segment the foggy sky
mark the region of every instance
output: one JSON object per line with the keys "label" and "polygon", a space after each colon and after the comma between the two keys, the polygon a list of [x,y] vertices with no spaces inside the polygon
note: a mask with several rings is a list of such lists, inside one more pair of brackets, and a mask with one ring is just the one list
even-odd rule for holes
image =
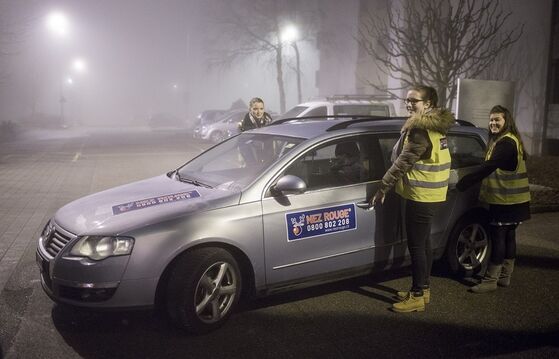
{"label": "foggy sky", "polygon": [[[17,6],[20,14],[32,14],[33,19],[29,24],[29,33],[17,55],[11,57],[9,84],[0,85],[2,119],[15,119],[31,115],[32,92],[37,99],[36,112],[58,115],[60,111],[59,99],[61,79],[70,73],[70,60],[76,56],[84,57],[88,65],[87,73],[79,76],[73,73],[74,85],[62,85],[66,116],[75,122],[87,124],[104,124],[143,125],[153,113],[169,112],[188,120],[204,109],[228,108],[234,100],[241,99],[246,103],[254,96],[263,97],[269,110],[279,112],[279,106],[274,67],[257,60],[243,62],[228,69],[208,69],[206,43],[216,30],[208,10],[211,1],[181,0],[150,1],[146,0],[101,0],[93,1],[65,0],[49,2],[23,0],[18,2],[8,1],[11,6]],[[305,99],[315,96],[314,75],[317,65],[316,50],[300,45],[303,59],[303,82]],[[59,10],[67,15],[71,23],[69,39],[56,39],[45,29],[44,18],[52,10]],[[296,105],[295,76],[286,69],[287,107]]]}

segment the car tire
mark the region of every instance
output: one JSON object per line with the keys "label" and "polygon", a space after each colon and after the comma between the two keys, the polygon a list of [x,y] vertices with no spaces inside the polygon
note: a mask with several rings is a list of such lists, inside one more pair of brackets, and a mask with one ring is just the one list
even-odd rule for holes
{"label": "car tire", "polygon": [[467,214],[458,221],[450,233],[447,244],[445,256],[450,272],[455,275],[462,277],[469,277],[478,273],[487,266],[489,260],[491,249],[491,245],[486,217],[481,214]]}
{"label": "car tire", "polygon": [[212,133],[210,137],[212,143],[218,143],[224,140],[224,136],[220,131],[216,131]]}
{"label": "car tire", "polygon": [[226,250],[219,248],[200,248],[184,254],[177,259],[171,271],[167,284],[166,307],[171,320],[178,326],[193,334],[202,334],[215,330],[225,323],[237,305],[242,290],[242,280],[238,264],[234,257]]}

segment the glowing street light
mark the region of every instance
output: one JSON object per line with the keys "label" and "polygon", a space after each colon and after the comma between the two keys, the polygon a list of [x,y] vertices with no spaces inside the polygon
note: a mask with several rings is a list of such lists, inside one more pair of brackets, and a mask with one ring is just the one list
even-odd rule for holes
{"label": "glowing street light", "polygon": [[78,58],[73,61],[72,66],[73,69],[78,72],[81,73],[85,72],[87,69],[87,65],[85,61],[81,58]]}
{"label": "glowing street light", "polygon": [[298,99],[298,103],[302,102],[301,78],[300,63],[300,56],[298,48],[297,43],[296,43],[299,38],[299,34],[297,29],[294,25],[290,24],[283,29],[280,37],[282,42],[285,43],[290,44],[293,48],[295,52],[296,58],[296,71],[297,79]]}
{"label": "glowing street light", "polygon": [[283,30],[281,34],[281,41],[285,43],[292,43],[298,40],[298,32],[297,28],[293,25],[291,24],[286,26]]}
{"label": "glowing street light", "polygon": [[49,14],[46,19],[46,25],[49,31],[57,36],[62,37],[67,37],[69,30],[69,23],[68,19],[65,14],[60,12],[56,11]]}

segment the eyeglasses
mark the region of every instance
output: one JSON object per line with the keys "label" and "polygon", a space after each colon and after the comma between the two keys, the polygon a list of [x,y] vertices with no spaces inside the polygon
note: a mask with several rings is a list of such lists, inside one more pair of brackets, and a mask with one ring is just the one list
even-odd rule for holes
{"label": "eyeglasses", "polygon": [[412,98],[406,98],[405,100],[404,98],[404,103],[407,104],[413,104],[415,105],[416,103],[424,101],[424,100]]}

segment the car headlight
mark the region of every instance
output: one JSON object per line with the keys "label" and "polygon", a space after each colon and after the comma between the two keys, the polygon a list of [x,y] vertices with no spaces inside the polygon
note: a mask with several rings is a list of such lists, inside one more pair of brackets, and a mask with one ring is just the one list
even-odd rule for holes
{"label": "car headlight", "polygon": [[46,224],[41,233],[41,237],[44,238],[48,238],[50,235],[54,230],[54,225],[52,224],[52,220],[49,220]]}
{"label": "car headlight", "polygon": [[78,238],[78,241],[73,246],[70,252],[72,256],[87,257],[93,260],[101,260],[113,256],[129,255],[131,253],[134,243],[134,239],[130,237],[93,236],[83,236]]}

